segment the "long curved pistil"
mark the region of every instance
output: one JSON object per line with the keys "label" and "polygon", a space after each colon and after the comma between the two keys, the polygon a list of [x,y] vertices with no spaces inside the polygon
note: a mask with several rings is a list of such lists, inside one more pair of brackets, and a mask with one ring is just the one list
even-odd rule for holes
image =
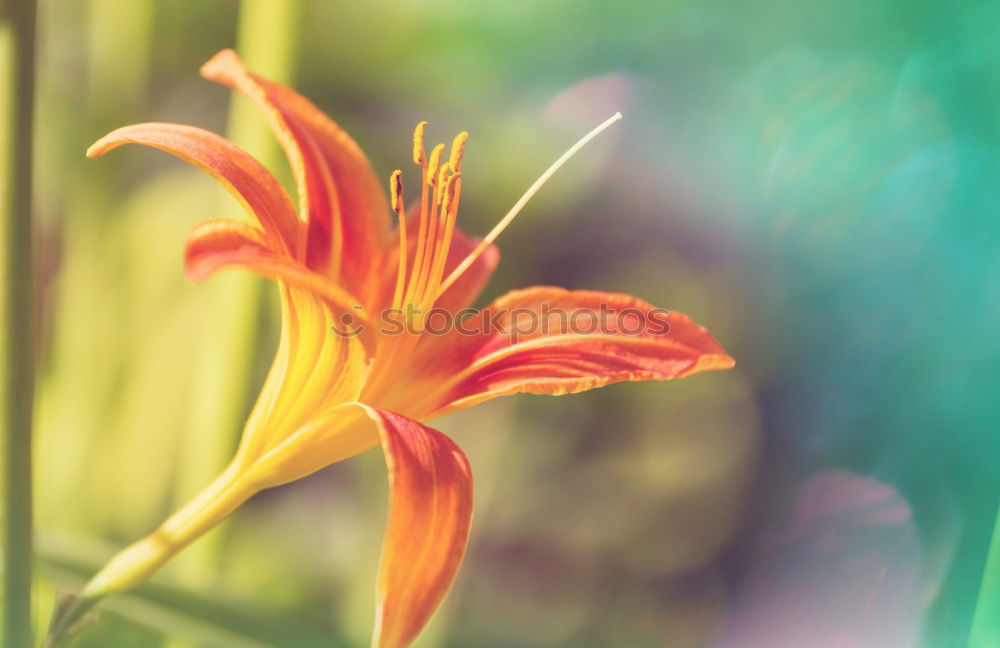
{"label": "long curved pistil", "polygon": [[622,114],[618,112],[596,127],[560,156],[529,188],[508,212],[484,238],[480,244],[461,262],[437,288],[434,297],[438,297],[448,289],[504,231],[530,200],[553,175],[572,157],[599,134],[618,121],[622,119]]}

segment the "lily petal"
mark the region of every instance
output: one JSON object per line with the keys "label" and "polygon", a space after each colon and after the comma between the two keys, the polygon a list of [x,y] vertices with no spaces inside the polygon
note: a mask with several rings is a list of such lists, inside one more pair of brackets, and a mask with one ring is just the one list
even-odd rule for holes
{"label": "lily petal", "polygon": [[[450,333],[436,338],[429,336],[419,358],[410,365],[400,384],[412,381],[413,388],[396,396],[408,412],[425,420],[499,396],[523,392],[554,395],[574,393],[623,381],[660,381],[681,378],[701,371],[732,368],[734,361],[708,331],[685,316],[660,309],[629,295],[591,291],[571,291],[554,287],[537,287],[508,293]],[[400,406],[394,398],[390,406]]]}
{"label": "lily petal", "polygon": [[195,226],[188,235],[185,247],[185,275],[190,282],[198,283],[208,278],[233,259],[246,255],[267,255],[272,254],[265,241],[263,232],[257,228],[244,222],[232,219],[213,219]]}
{"label": "lily petal", "polygon": [[358,399],[366,374],[367,356],[361,337],[336,334],[331,328],[340,325],[338,313],[309,289],[281,283],[282,326],[278,350],[260,394],[247,422],[238,453],[239,463],[244,466],[253,465],[257,481],[269,487],[303,477],[325,466],[371,448],[371,432],[352,430],[350,418],[342,413],[331,415],[338,405]]}
{"label": "lily petal", "polygon": [[388,232],[388,206],[379,181],[362,150],[350,136],[306,98],[286,87],[258,76],[247,70],[233,50],[222,50],[204,65],[201,72],[204,77],[238,90],[253,102],[271,127],[284,150],[294,173],[299,194],[300,216],[308,225],[305,265],[320,272],[327,272],[357,293]]}
{"label": "lily petal", "polygon": [[165,123],[142,123],[119,128],[97,141],[87,151],[88,157],[98,157],[124,144],[139,144],[154,147],[172,154],[200,168],[213,177],[240,202],[266,233],[267,246],[276,251],[294,252],[298,234],[294,210],[286,193],[278,181],[258,162],[246,152],[218,135],[203,129],[185,125]]}
{"label": "lily petal", "polygon": [[467,459],[458,446],[444,434],[403,415],[359,403],[344,403],[331,408],[256,461],[252,469],[256,479],[269,486],[299,478],[340,460],[382,444],[389,473],[390,491],[389,512],[378,576],[376,622],[372,642],[373,648],[399,648],[409,645],[423,628],[451,586],[465,552],[472,518],[472,475]]}
{"label": "lily petal", "polygon": [[458,446],[442,433],[402,415],[361,405],[377,425],[389,470],[390,490],[389,513],[377,585],[378,608],[372,646],[376,648],[395,648],[409,645],[425,625],[450,587],[464,555],[472,519],[472,475],[467,459]]}
{"label": "lily petal", "polygon": [[350,318],[367,325],[369,321],[357,298],[327,278],[312,271],[290,257],[275,253],[265,245],[259,230],[243,223],[229,219],[215,219],[196,226],[189,234],[185,249],[185,274],[190,281],[199,283],[224,267],[235,266],[246,268],[265,277],[286,282],[292,286],[311,291],[326,301],[334,310],[338,318],[350,313]]}

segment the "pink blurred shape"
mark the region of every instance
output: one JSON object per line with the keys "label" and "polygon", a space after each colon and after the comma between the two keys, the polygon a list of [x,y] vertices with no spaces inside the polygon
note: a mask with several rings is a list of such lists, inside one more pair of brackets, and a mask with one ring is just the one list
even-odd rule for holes
{"label": "pink blurred shape", "polygon": [[801,486],[786,517],[762,532],[753,546],[743,583],[737,590],[727,622],[712,646],[716,648],[906,648],[918,645],[926,598],[920,592],[922,552],[909,507],[894,488],[871,478],[844,471],[829,470],[814,475]]}
{"label": "pink blurred shape", "polygon": [[627,114],[628,104],[632,94],[634,83],[631,78],[621,73],[615,73],[586,79],[577,83],[563,91],[550,101],[545,110],[544,115],[547,120],[556,125],[567,124],[574,128],[584,125],[597,123],[619,111]]}

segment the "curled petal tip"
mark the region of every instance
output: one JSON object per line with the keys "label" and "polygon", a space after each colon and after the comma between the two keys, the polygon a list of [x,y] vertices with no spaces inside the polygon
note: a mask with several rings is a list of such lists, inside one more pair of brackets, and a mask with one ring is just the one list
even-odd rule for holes
{"label": "curled petal tip", "polygon": [[240,66],[240,60],[238,54],[232,48],[226,48],[217,53],[200,67],[200,73],[202,77],[210,80],[215,80],[226,74],[226,71],[235,65]]}
{"label": "curled petal tip", "polygon": [[91,145],[86,152],[87,158],[97,158],[127,143],[145,143],[134,138],[135,133],[141,134],[156,130],[164,126],[168,128],[175,126],[153,123],[139,123],[118,128],[106,134]]}
{"label": "curled petal tip", "polygon": [[86,157],[91,158],[98,158],[119,145],[122,142],[116,142],[116,135],[120,129],[110,132],[92,144],[86,151]]}
{"label": "curled petal tip", "polygon": [[736,364],[735,359],[725,353],[709,354],[701,357],[688,369],[677,377],[685,377],[706,371],[726,371],[732,369]]}
{"label": "curled petal tip", "polygon": [[721,355],[704,357],[699,363],[701,365],[698,370],[728,370],[733,368],[736,363],[735,359],[725,353]]}

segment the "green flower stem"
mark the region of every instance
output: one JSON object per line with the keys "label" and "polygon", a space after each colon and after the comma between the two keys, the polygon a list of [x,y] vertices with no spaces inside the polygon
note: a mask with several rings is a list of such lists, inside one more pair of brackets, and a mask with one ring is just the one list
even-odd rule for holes
{"label": "green flower stem", "polygon": [[35,49],[36,3],[32,0],[6,3],[3,65],[4,88],[0,92],[7,104],[3,112],[7,117],[2,125],[5,157],[0,164],[2,168],[3,274],[4,293],[2,319],[3,353],[3,458],[4,491],[3,610],[4,645],[10,648],[20,648],[31,645],[32,527],[32,419],[34,384],[33,347],[32,219],[32,149]]}
{"label": "green flower stem", "polygon": [[156,531],[119,552],[88,582],[79,596],[63,599],[57,606],[45,646],[50,647],[61,645],[87,612],[107,596],[133,588],[145,581],[175,555],[214,526],[259,490],[259,486],[246,476],[235,461],[194,499],[167,519]]}
{"label": "green flower stem", "polygon": [[973,621],[970,640],[970,647],[975,648],[995,648],[1000,645],[1000,506],[998,512],[983,575],[982,583]]}
{"label": "green flower stem", "polygon": [[238,507],[257,491],[257,487],[243,478],[237,467],[234,463],[195,498],[168,518],[156,531],[118,553],[88,583],[81,594],[81,600],[97,600],[111,594],[133,588],[146,580],[178,552],[199,537]]}

